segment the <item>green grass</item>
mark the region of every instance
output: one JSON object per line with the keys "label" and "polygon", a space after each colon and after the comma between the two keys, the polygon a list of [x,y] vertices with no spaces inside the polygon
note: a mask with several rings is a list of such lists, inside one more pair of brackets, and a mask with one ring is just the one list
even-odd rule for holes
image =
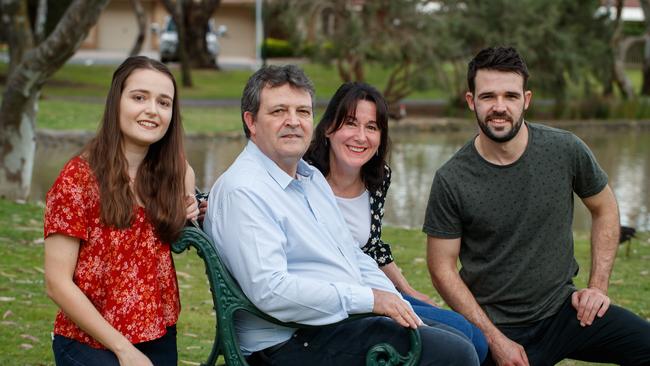
{"label": "green grass", "polygon": [[[72,100],[56,100],[47,99],[39,101],[39,111],[37,119],[37,127],[42,128],[58,130],[96,130],[103,113],[104,104],[91,103]],[[183,124],[186,132],[216,133],[230,131],[241,131],[241,124],[240,109],[233,107],[184,107],[182,111]]]}
{"label": "green grass", "polygon": [[[116,67],[112,65],[95,65],[89,66],[70,64],[66,64],[53,75],[44,86],[42,92],[45,97],[73,97],[77,96],[92,97],[105,97],[110,85],[112,74]],[[207,70],[192,70],[191,74],[194,86],[190,88],[180,87],[179,93],[181,98],[196,99],[239,99],[247,80],[254,71],[248,70],[229,70],[225,71]],[[308,63],[301,66],[312,80],[316,88],[316,98],[329,99],[341,83],[336,68],[315,64]],[[388,78],[390,70],[374,64],[369,64],[366,69],[367,82],[382,90]],[[431,89],[416,92],[409,97],[413,98],[446,98],[445,90]],[[176,67],[171,68],[180,86],[180,70]],[[0,63],[0,75],[5,75],[7,68],[7,64]],[[4,90],[4,83],[0,88]]]}
{"label": "green grass", "polygon": [[[0,365],[53,365],[50,336],[57,307],[45,296],[43,279],[42,204],[19,204],[0,199]],[[214,318],[207,280],[204,274],[203,264],[194,251],[175,256],[175,260],[181,294],[182,310],[178,325],[178,345],[180,364],[197,364],[205,360],[211,348],[214,326]],[[633,241],[633,254],[627,259],[621,250],[611,281],[610,294],[615,303],[623,305],[645,318],[650,318],[650,309],[647,299],[650,295],[650,284],[648,270],[650,266],[650,243],[645,239]],[[414,287],[442,302],[433,289],[429,281],[425,258],[424,235],[418,230],[410,230],[386,227],[384,231],[384,238],[393,245],[393,251],[401,268]],[[589,247],[586,235],[577,234],[576,239],[576,254],[582,269],[576,281],[579,286],[583,286],[586,280]],[[560,365],[592,365],[588,363],[566,361]]]}

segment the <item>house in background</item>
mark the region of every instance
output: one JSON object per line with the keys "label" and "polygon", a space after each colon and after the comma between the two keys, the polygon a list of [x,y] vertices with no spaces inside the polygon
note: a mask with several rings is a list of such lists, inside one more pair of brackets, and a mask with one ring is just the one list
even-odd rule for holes
{"label": "house in background", "polygon": [[[220,51],[219,58],[220,62],[230,60],[246,64],[254,64],[256,55],[255,0],[221,0],[221,4],[214,13],[213,17],[216,26],[225,25],[228,31],[225,37],[219,39],[220,45]],[[138,31],[135,13],[131,4],[130,0],[111,0],[101,14],[97,23],[91,30],[81,47],[84,50],[106,51],[127,53],[133,47]],[[160,0],[141,0],[147,20],[147,28],[142,52],[157,54],[159,47],[158,35],[152,30],[152,26],[157,25],[161,28],[168,13]]]}

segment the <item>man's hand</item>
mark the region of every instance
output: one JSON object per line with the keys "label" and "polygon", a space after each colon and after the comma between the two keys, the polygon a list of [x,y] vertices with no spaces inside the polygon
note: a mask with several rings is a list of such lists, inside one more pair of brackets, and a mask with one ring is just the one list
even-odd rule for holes
{"label": "man's hand", "polygon": [[404,327],[409,327],[414,329],[423,324],[419,317],[415,314],[409,305],[405,301],[395,294],[385,291],[376,289],[372,289],[374,300],[373,313],[388,316]]}
{"label": "man's hand", "polygon": [[611,302],[608,296],[602,290],[592,287],[577,291],[572,294],[572,305],[577,311],[577,318],[580,322],[581,327],[590,326],[597,315],[600,319],[605,314],[609,307]]}
{"label": "man's hand", "polygon": [[495,340],[489,342],[490,351],[496,364],[500,366],[529,366],[528,359],[524,348],[519,344],[511,340],[502,334],[499,334]]}

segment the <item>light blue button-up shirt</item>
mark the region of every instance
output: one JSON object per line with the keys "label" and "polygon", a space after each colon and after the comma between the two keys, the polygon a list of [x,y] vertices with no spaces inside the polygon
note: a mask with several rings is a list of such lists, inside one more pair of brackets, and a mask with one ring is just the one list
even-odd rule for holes
{"label": "light blue button-up shirt", "polygon": [[[250,140],[244,150],[228,170],[217,180],[209,195],[208,211],[204,223],[204,229],[215,244],[220,255],[248,298],[262,311],[280,320],[315,325],[331,324],[346,318],[351,314],[372,312],[374,300],[371,288],[398,293],[388,278],[380,271],[375,262],[356,245],[340,212],[330,186],[319,171],[301,160],[298,165],[296,178],[288,176]],[[242,351],[247,354],[273,346],[289,339],[295,330],[269,323],[244,312],[237,315],[236,326]]]}

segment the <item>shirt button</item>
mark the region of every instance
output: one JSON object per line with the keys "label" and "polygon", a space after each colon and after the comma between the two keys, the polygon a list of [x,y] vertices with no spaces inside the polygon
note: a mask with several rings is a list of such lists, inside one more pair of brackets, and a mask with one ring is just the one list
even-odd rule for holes
{"label": "shirt button", "polygon": [[308,342],[304,342],[303,346],[306,347],[308,347],[309,343],[308,345]]}

